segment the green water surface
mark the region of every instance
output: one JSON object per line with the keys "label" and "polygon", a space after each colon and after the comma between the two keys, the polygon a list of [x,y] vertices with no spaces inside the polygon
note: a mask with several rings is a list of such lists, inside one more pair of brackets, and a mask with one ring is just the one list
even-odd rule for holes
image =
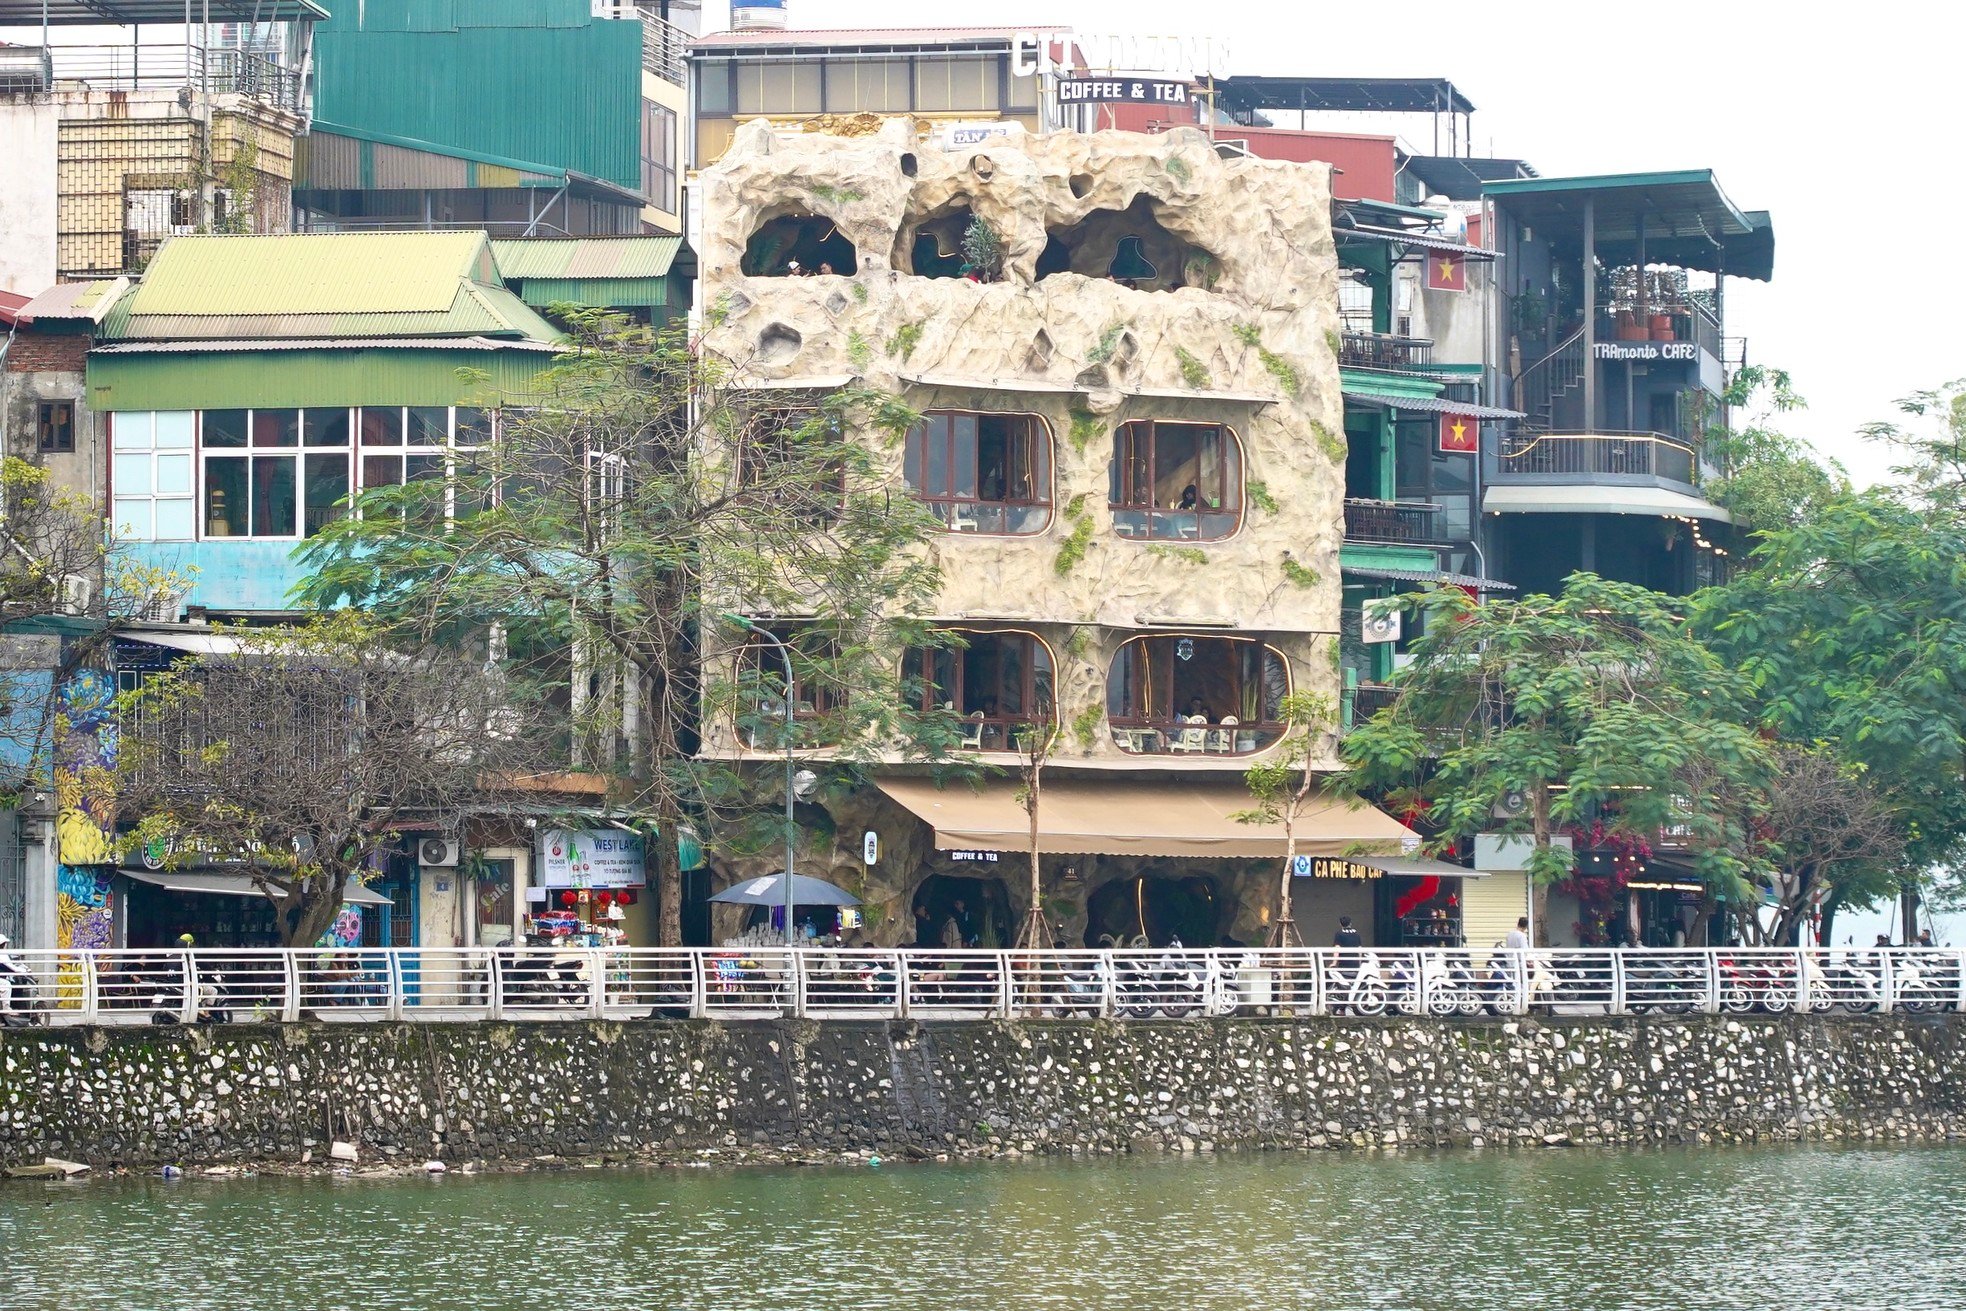
{"label": "green water surface", "polygon": [[1583,1311],[1590,1308],[1966,1308],[1966,1148],[1487,1152],[1386,1156],[1281,1156],[782,1169],[617,1170],[425,1179],[133,1179],[0,1185],[0,1308],[11,1311],[173,1308],[414,1308],[418,1311],[535,1311],[542,1308],[803,1308],[1114,1309],[1401,1308]]}

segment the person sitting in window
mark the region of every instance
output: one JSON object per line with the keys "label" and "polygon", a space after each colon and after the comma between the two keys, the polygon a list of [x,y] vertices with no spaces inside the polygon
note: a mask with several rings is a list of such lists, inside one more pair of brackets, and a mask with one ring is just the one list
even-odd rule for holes
{"label": "person sitting in window", "polygon": [[1186,716],[1191,720],[1198,718],[1205,722],[1214,722],[1214,717],[1201,698],[1197,696],[1190,699],[1187,705]]}
{"label": "person sitting in window", "polygon": [[1005,500],[1005,479],[1003,469],[999,466],[994,466],[985,470],[981,480],[980,499],[984,501],[999,502]]}
{"label": "person sitting in window", "polygon": [[1178,503],[1174,508],[1178,511],[1194,511],[1198,509],[1198,490],[1196,484],[1190,483],[1184,488]]}

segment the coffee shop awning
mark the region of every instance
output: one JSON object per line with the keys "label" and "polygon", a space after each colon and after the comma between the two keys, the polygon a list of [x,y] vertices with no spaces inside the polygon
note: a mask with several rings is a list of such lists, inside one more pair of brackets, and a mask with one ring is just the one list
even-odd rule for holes
{"label": "coffee shop awning", "polygon": [[[249,876],[241,873],[201,870],[151,870],[135,867],[122,867],[118,871],[128,878],[174,892],[257,897],[263,895]],[[348,888],[343,899],[344,904],[381,906],[393,904],[390,898],[365,886],[356,885]]]}
{"label": "coffee shop awning", "polygon": [[[1057,778],[1044,782],[1039,809],[1039,844],[1043,853],[1226,858],[1283,858],[1286,840],[1280,823],[1242,823],[1233,816],[1252,807],[1252,796],[1240,783],[1116,781]],[[1017,799],[1018,781],[993,778],[976,790],[959,782],[942,789],[926,778],[892,778],[879,781],[880,790],[934,828],[934,847],[944,850],[1030,851],[1029,818]],[[1351,796],[1313,799],[1295,822],[1298,853],[1315,856],[1349,854],[1365,848],[1390,854],[1417,845],[1418,835],[1396,820]]]}

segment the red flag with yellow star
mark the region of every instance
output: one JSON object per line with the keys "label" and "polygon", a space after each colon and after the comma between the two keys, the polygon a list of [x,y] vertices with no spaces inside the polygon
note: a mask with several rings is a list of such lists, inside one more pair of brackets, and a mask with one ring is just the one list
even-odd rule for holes
{"label": "red flag with yellow star", "polygon": [[1442,251],[1428,251],[1426,258],[1426,290],[1461,292],[1467,289],[1464,257],[1460,252]]}
{"label": "red flag with yellow star", "polygon": [[1476,453],[1479,445],[1479,429],[1477,421],[1467,415],[1443,414],[1439,417],[1438,450],[1443,453]]}

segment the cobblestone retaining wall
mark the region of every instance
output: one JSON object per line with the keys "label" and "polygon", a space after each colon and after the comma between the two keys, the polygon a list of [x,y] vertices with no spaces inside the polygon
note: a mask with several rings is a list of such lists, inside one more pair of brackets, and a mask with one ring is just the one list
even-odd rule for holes
{"label": "cobblestone retaining wall", "polygon": [[889,1156],[986,1153],[1231,1150],[1586,1142],[1774,1141],[1857,1137],[1934,1138],[1966,1134],[1966,1016],[1934,1018],[1648,1019],[1503,1023],[1225,1020],[1141,1023],[641,1023],[227,1026],[191,1028],[13,1030],[0,1035],[0,1163],[37,1162],[45,1155],[109,1164],[321,1161],[335,1138],[357,1143],[365,1159],[519,1162],[537,1157],[778,1158],[870,1150]]}

